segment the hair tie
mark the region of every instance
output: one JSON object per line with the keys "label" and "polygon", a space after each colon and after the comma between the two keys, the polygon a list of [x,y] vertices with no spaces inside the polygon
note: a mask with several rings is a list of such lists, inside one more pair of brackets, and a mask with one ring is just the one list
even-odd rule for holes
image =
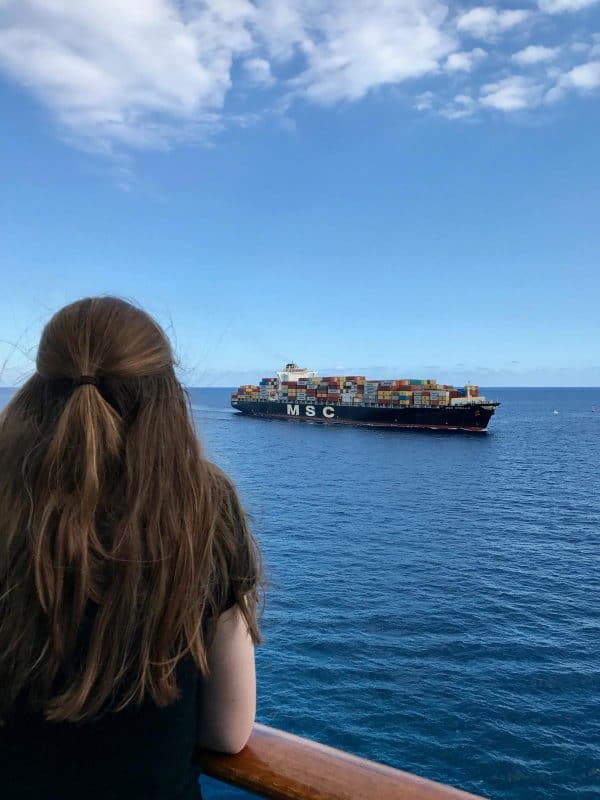
{"label": "hair tie", "polygon": [[74,379],[73,383],[75,386],[90,385],[98,386],[98,378],[94,376],[88,375],[82,375],[78,378]]}

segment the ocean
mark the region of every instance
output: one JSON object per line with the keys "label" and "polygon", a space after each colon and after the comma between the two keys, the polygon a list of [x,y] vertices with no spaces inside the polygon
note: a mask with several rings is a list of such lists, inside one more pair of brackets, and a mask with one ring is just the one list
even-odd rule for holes
{"label": "ocean", "polygon": [[[484,435],[391,431],[247,418],[230,409],[228,389],[191,389],[196,426],[206,453],[234,477],[262,548],[269,584],[262,624],[265,641],[257,650],[258,721],[498,800],[593,800],[600,798],[600,389],[503,389],[485,389],[485,395],[502,403]],[[206,799],[251,797],[204,777],[201,781]]]}
{"label": "ocean", "polygon": [[[229,389],[194,389],[191,393],[197,427],[207,454],[232,475],[250,512],[263,552],[269,583],[263,620],[265,643],[257,649],[258,721],[498,800],[598,800],[600,796],[600,389],[485,389],[485,395],[502,402],[485,435],[391,431],[245,418],[229,409]],[[205,798],[241,798],[243,794],[203,777]]]}

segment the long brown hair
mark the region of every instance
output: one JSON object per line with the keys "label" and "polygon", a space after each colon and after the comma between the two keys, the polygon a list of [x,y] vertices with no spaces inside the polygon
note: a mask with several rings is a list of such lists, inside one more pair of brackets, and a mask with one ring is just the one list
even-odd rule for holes
{"label": "long brown hair", "polygon": [[189,401],[175,374],[173,353],[165,333],[147,313],[116,297],[85,298],[60,310],[45,326],[37,354],[37,371],[15,395],[0,416],[0,719],[5,721],[20,694],[52,720],[81,720],[137,703],[149,696],[160,706],[177,699],[176,664],[189,653],[203,674],[208,674],[206,650],[221,610],[235,601],[240,605],[255,644],[261,641],[256,616],[261,557],[232,482],[202,455],[192,422]]}

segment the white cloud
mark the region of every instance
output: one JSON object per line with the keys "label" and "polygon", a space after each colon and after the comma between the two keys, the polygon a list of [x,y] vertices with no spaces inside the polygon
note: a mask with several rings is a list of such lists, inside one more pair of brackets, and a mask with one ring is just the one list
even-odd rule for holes
{"label": "white cloud", "polygon": [[[335,0],[326,4],[313,0],[300,5],[305,8],[304,27],[297,40],[307,61],[307,66],[293,83],[297,90],[310,100],[323,104],[330,104],[342,100],[357,100],[374,88],[419,77],[437,71],[440,60],[456,47],[454,40],[443,28],[447,12],[446,6],[436,0],[405,0],[401,3],[384,0],[359,1]],[[312,36],[307,39],[307,30],[313,31]]]}
{"label": "white cloud", "polygon": [[239,60],[247,86],[274,85],[270,61],[293,62],[295,75],[281,91],[324,104],[360,99],[371,90],[438,71],[441,59],[457,46],[453,35],[445,29],[447,6],[440,0],[332,0],[326,5],[316,0],[101,0],[0,0],[0,68],[34,92],[54,111],[63,128],[80,140],[108,150],[116,143],[137,146],[155,146],[220,125],[225,101],[232,88],[233,65]]}
{"label": "white cloud", "polygon": [[273,85],[275,81],[271,71],[270,63],[266,59],[257,57],[246,59],[243,63],[243,67],[249,83],[253,86],[260,87],[268,87]]}
{"label": "white cloud", "polygon": [[[0,70],[34,94],[50,109],[66,137],[82,146],[113,153],[124,148],[161,147],[183,139],[207,137],[228,123],[246,127],[262,117],[269,101],[280,123],[292,127],[291,109],[298,100],[326,105],[356,101],[385,86],[405,84],[418,110],[434,109],[453,119],[486,107],[513,110],[534,105],[541,89],[519,76],[505,77],[512,61],[522,66],[551,61],[561,50],[561,58],[545,68],[544,89],[560,94],[594,85],[594,68],[586,65],[566,71],[574,58],[596,63],[600,39],[591,37],[577,58],[567,37],[559,48],[523,43],[513,56],[496,43],[500,35],[521,26],[520,41],[542,21],[546,32],[563,19],[521,9],[504,10],[482,5],[456,15],[457,0],[241,0],[0,0]],[[480,98],[469,105],[450,98],[456,80],[448,81],[448,73],[461,73],[465,96]],[[588,0],[538,0],[548,10],[582,7]],[[476,68],[486,57],[486,85],[480,89]],[[472,47],[472,36],[493,42],[493,48]]]}
{"label": "white cloud", "polygon": [[566,76],[566,80],[573,88],[590,91],[600,87],[600,61],[595,61],[577,66],[569,71]]}
{"label": "white cloud", "polygon": [[415,101],[415,108],[419,111],[424,111],[432,109],[436,98],[435,97],[434,93],[430,91],[427,91],[419,95],[418,95]]}
{"label": "white cloud", "polygon": [[522,23],[531,16],[531,12],[527,10],[508,10],[498,11],[493,7],[489,6],[473,8],[459,16],[456,24],[458,31],[466,33],[477,38],[490,39]]}
{"label": "white cloud", "polygon": [[464,119],[473,116],[476,110],[476,102],[471,96],[463,94],[458,94],[453,98],[452,102],[440,110],[440,114],[447,119],[454,120]]}
{"label": "white cloud", "polygon": [[461,108],[453,106],[446,106],[439,111],[440,115],[445,118],[451,120],[456,120],[465,119],[473,116],[473,110],[466,108]]}
{"label": "white cloud", "polygon": [[560,47],[548,47],[540,45],[530,45],[513,54],[511,58],[516,63],[523,66],[536,64],[546,62],[555,59],[558,55],[560,51]]}
{"label": "white cloud", "polygon": [[445,69],[451,72],[458,71],[471,72],[476,65],[487,56],[486,51],[480,48],[476,48],[470,51],[461,51],[450,54],[446,60],[445,65]]}
{"label": "white cloud", "polygon": [[480,103],[483,106],[506,112],[512,112],[524,110],[539,105],[543,92],[543,86],[532,79],[521,76],[510,76],[499,81],[484,85],[481,90]]}
{"label": "white cloud", "polygon": [[255,27],[267,47],[269,56],[278,61],[283,62],[288,60],[299,52],[306,52],[312,49],[313,43],[308,32],[308,20],[311,3],[306,0],[257,0],[255,14]]}
{"label": "white cloud", "polygon": [[550,14],[556,14],[566,12],[573,12],[581,10],[596,4],[599,0],[538,0],[538,7],[543,11]]}
{"label": "white cloud", "polygon": [[550,105],[562,99],[571,91],[577,91],[584,95],[592,92],[600,88],[600,61],[592,61],[587,63],[581,64],[562,74],[558,79],[555,85],[545,94],[545,102]]}
{"label": "white cloud", "polygon": [[230,70],[233,59],[250,48],[253,42],[245,26],[253,7],[247,0],[213,0],[191,7],[188,15],[181,14],[166,0],[91,0],[75,3],[64,0],[5,0],[0,9],[0,65],[20,82],[28,87],[56,112],[60,123],[83,139],[93,140],[97,146],[109,147],[113,141],[140,146],[162,144],[171,134],[169,123],[174,117],[200,126],[214,124],[214,111],[221,107],[230,85]]}

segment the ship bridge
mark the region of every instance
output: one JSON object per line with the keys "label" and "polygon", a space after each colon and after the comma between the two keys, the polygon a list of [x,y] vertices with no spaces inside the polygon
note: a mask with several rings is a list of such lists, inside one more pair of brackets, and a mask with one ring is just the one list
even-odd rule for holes
{"label": "ship bridge", "polygon": [[317,377],[317,371],[305,369],[298,367],[295,363],[291,362],[286,365],[284,370],[279,371],[276,373],[280,383],[283,382],[296,381],[300,379],[307,379]]}

